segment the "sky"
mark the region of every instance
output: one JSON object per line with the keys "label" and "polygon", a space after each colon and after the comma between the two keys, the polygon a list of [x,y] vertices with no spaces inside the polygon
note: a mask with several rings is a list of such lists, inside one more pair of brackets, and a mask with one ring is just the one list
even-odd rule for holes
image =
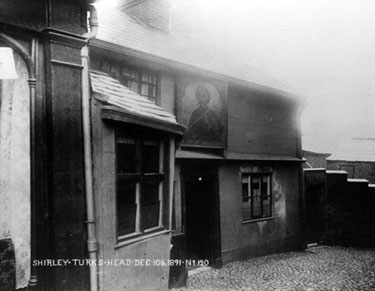
{"label": "sky", "polygon": [[344,140],[355,137],[375,138],[375,0],[210,0],[171,0],[172,28],[182,28],[190,32],[190,37],[242,58],[253,68],[290,87],[292,91],[306,99],[307,103],[302,116],[303,145],[305,149],[326,152],[334,152],[337,146]]}

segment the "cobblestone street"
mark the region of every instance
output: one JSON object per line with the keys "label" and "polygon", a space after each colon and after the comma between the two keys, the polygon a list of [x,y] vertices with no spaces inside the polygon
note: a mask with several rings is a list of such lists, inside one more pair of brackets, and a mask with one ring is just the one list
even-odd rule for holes
{"label": "cobblestone street", "polygon": [[338,247],[318,246],[320,247],[311,248],[303,252],[294,252],[278,254],[252,259],[240,262],[234,262],[226,265],[221,269],[211,269],[189,276],[187,288],[180,288],[181,291],[194,290],[216,291],[221,290],[253,290],[257,291],[266,290],[278,290],[311,291],[322,290],[326,291],[343,290],[357,291],[375,290],[375,249],[370,249],[366,250],[360,249]]}

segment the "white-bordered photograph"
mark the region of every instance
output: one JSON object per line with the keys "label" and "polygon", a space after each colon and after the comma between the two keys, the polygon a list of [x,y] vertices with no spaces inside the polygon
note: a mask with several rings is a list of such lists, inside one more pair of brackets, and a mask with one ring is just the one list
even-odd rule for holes
{"label": "white-bordered photograph", "polygon": [[231,290],[262,291],[375,290],[375,1],[370,0],[64,0],[0,0],[0,290],[41,291],[163,291],[222,291]]}

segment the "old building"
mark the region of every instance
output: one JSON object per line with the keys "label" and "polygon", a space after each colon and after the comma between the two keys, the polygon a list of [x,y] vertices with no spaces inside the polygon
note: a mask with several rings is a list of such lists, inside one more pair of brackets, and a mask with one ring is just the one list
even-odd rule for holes
{"label": "old building", "polygon": [[[215,267],[235,260],[298,248],[303,245],[300,221],[302,214],[302,155],[299,122],[302,101],[282,86],[244,65],[235,57],[190,41],[179,34],[175,34],[169,22],[168,5],[154,5],[161,1],[123,1],[119,8],[110,8],[98,3],[97,7],[99,27],[97,37],[90,42],[91,75],[93,90],[105,90],[106,98],[95,98],[93,112],[94,165],[95,195],[100,206],[97,210],[98,256],[102,258],[180,259],[190,267],[208,263]],[[164,290],[168,282],[168,267],[109,268],[103,265],[99,270],[99,286],[111,286],[111,290],[131,289]],[[151,152],[169,153],[166,163],[173,161],[171,149],[160,144],[167,144],[168,134],[177,134],[174,168],[174,180],[168,182],[175,191],[161,195],[160,180],[150,185],[141,170],[139,178],[122,182],[122,174],[135,175],[134,168],[142,169],[142,149],[147,143]],[[141,122],[142,118],[129,118],[130,114],[139,115],[140,106],[124,113],[115,113],[102,108],[103,104],[121,105],[125,111],[127,104],[114,101],[120,97],[129,98],[130,92],[148,99],[150,104],[159,105],[187,129],[182,138],[177,138],[182,132],[173,120],[159,128],[151,111],[147,122]],[[185,265],[170,268],[170,286],[182,285],[186,276]],[[156,171],[156,165],[161,159],[148,161],[155,164],[155,174],[172,177],[171,173]],[[159,140],[145,138],[157,134]],[[169,208],[164,204],[170,200]],[[120,95],[114,87],[120,88]]]}
{"label": "old building", "polygon": [[348,178],[367,179],[371,183],[375,183],[375,139],[369,138],[355,138],[341,143],[331,156],[327,159],[327,169],[332,170],[342,170],[348,172]]}

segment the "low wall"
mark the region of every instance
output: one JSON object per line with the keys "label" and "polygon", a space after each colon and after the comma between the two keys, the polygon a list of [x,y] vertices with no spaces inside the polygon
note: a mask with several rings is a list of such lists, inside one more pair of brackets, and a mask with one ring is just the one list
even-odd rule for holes
{"label": "low wall", "polygon": [[327,171],[327,214],[325,242],[329,244],[349,246],[368,247],[375,246],[375,213],[374,209],[375,205],[375,188],[369,185],[368,181],[364,179],[347,179],[347,174],[338,172]]}

